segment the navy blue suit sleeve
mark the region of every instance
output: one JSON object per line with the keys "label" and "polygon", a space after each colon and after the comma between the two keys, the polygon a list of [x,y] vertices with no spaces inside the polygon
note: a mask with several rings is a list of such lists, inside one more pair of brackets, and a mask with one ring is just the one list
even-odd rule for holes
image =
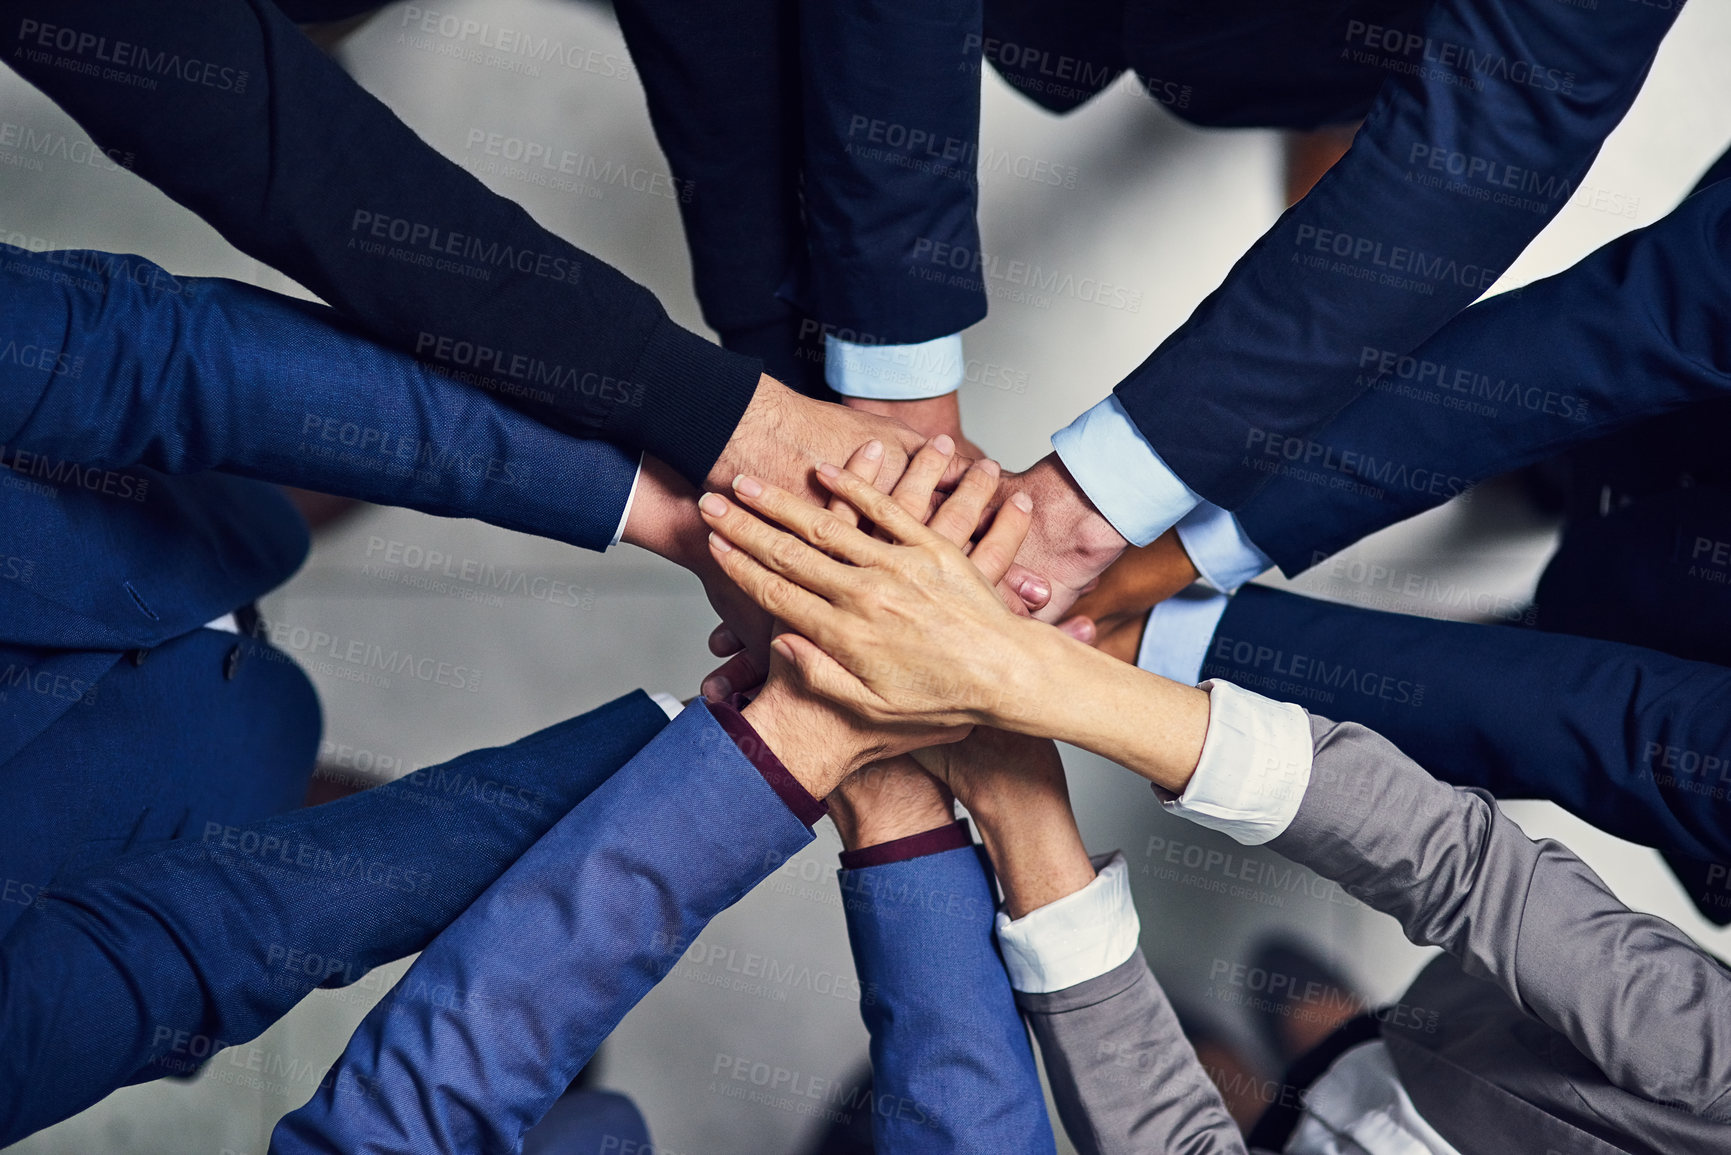
{"label": "navy blue suit sleeve", "polygon": [[1701,401],[1731,397],[1731,185],[1718,182],[1695,194],[1659,222],[1616,239],[1565,272],[1481,303],[1465,311],[1407,357],[1362,353],[1357,385],[1368,390],[1312,439],[1247,447],[1244,455],[1266,465],[1273,477],[1237,514],[1248,535],[1290,576],[1375,531],[1434,506],[1488,477],[1543,459],[1566,447],[1604,436],[1641,419]]}
{"label": "navy blue suit sleeve", "polygon": [[[1249,585],[1232,600],[1211,642],[1202,673],[1341,721],[1356,722],[1379,732],[1443,782],[1487,790],[1496,797],[1547,799],[1617,837],[1691,858],[1719,862],[1731,857],[1731,670],[1628,645],[1506,626],[1457,623],[1354,608]],[[1438,591],[1470,598],[1472,590]]]}
{"label": "navy blue suit sleeve", "polygon": [[977,270],[980,241],[976,220],[982,0],[852,0],[800,6],[805,99],[805,205],[809,257],[802,295],[811,316],[842,329],[846,339],[865,344],[909,344],[957,333],[986,316],[986,293],[977,272],[952,284],[952,266],[938,255],[961,252]]}
{"label": "navy blue suit sleeve", "polygon": [[210,826],[161,849],[141,850],[44,890],[0,946],[0,1146],[86,1108],[125,1083],[171,1074],[190,1075],[217,1049],[254,1038],[315,988],[356,984],[373,968],[422,949],[542,836],[668,725],[661,707],[639,692],[502,748],[477,751],[339,801],[240,827]]}
{"label": "navy blue suit sleeve", "polygon": [[695,703],[588,799],[559,822],[429,947],[387,997],[368,1015],[311,1101],[278,1124],[270,1149],[280,1155],[302,1152],[500,1152],[517,1150],[524,1132],[540,1120],[618,1022],[667,972],[666,942],[687,941],[813,838],[703,705]]}
{"label": "navy blue suit sleeve", "polygon": [[1308,438],[1364,388],[1354,381],[1366,350],[1409,353],[1487,289],[1563,205],[1638,92],[1676,9],[1626,3],[1587,6],[1502,0],[1437,0],[1421,33],[1405,34],[1352,20],[1341,29],[1341,50],[1349,59],[1387,69],[1388,79],[1348,154],[1233,267],[1223,285],[1115,391],[1136,425],[1172,470],[1204,498],[1231,511],[1241,508],[1268,477],[1246,453],[1273,438]]}
{"label": "navy blue suit sleeve", "polygon": [[0,358],[0,442],[112,469],[140,464],[171,475],[214,470],[447,516],[472,518],[592,549],[606,549],[614,536],[636,475],[637,457],[609,442],[568,437],[429,365],[370,341],[330,309],[221,279],[176,279],[142,258],[90,252],[15,254],[0,264],[0,350],[13,350]]}
{"label": "navy blue suit sleeve", "polygon": [[[729,354],[675,325],[648,290],[539,226],[526,212],[442,157],[327,58],[268,0],[165,0],[145,6],[125,0],[63,0],[51,7],[0,0],[0,52],[7,63],[62,107],[100,144],[135,154],[134,171],[203,218],[236,247],[294,278],[388,344],[527,387],[509,394],[511,403],[571,431],[650,451],[699,484],[731,436],[758,383],[759,363]],[[431,18],[410,7],[402,20]]]}
{"label": "navy blue suit sleeve", "polygon": [[875,1146],[878,1151],[900,1153],[1003,1152],[1054,1152],[1055,1145],[1029,1040],[994,940],[994,895],[977,850],[969,846],[904,861],[839,872],[850,940],[862,991],[861,1012],[871,1036]]}

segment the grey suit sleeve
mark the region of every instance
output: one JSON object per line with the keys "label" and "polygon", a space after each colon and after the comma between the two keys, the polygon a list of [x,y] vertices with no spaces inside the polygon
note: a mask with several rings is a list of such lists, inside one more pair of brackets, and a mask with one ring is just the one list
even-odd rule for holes
{"label": "grey suit sleeve", "polygon": [[1139,952],[1109,973],[1060,991],[1036,994],[1017,992],[1016,999],[1035,1032],[1063,1126],[1081,1155],[1245,1155],[1244,1141],[1180,1026],[1166,996]]}
{"label": "grey suit sleeve", "polygon": [[1339,883],[1367,905],[1395,917],[1414,943],[1441,946],[1460,959],[1466,972],[1496,984],[1525,1011],[1566,1036],[1619,1088],[1722,1122],[1731,1119],[1731,976],[1675,926],[1624,906],[1586,864],[1558,842],[1530,840],[1484,793],[1441,784],[1381,736],[1360,726],[1311,718],[1314,755],[1311,781],[1294,821],[1269,847]]}

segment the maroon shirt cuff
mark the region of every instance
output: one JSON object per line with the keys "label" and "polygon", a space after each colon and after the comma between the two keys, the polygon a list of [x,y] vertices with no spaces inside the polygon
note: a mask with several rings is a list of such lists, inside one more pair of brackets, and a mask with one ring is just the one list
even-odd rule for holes
{"label": "maroon shirt cuff", "polygon": [[793,775],[740,712],[747,701],[742,694],[735,694],[727,703],[707,702],[707,707],[715,719],[797,819],[810,828],[829,813],[827,805],[813,797]]}
{"label": "maroon shirt cuff", "polygon": [[905,861],[972,845],[971,831],[967,819],[959,819],[941,827],[875,845],[840,853],[840,865],[845,871]]}

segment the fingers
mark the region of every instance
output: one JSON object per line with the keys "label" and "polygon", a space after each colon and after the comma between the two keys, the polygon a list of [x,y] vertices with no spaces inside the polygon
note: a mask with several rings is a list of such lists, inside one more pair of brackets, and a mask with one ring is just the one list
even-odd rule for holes
{"label": "fingers", "polygon": [[1052,594],[1051,585],[1045,578],[1020,565],[1012,565],[1000,587],[1021,600],[1030,613],[1036,613],[1049,604]]}
{"label": "fingers", "polygon": [[744,648],[743,644],[729,626],[725,622],[718,625],[709,636],[707,646],[712,655],[723,658],[736,654]]}
{"label": "fingers", "polygon": [[[722,499],[710,493],[700,503],[705,520],[718,529],[709,537],[710,552],[726,576],[767,613],[806,632],[822,629],[833,620],[835,612],[823,598],[767,567],[753,556],[752,548],[784,555],[794,551],[765,542],[768,535],[790,544],[803,554],[839,571],[849,568],[834,562],[790,536],[776,531],[746,512],[732,506],[724,517],[710,512]],[[742,543],[739,549],[719,532],[723,526]]]}
{"label": "fingers", "polygon": [[[845,568],[832,559],[838,557],[857,566],[882,560],[886,546],[827,510],[777,486],[743,474],[733,481],[733,499],[761,517],[731,515],[725,511],[731,507],[726,498],[712,493],[699,502],[701,510],[714,498],[713,512],[704,514],[712,526],[736,544],[751,551],[760,562],[815,589],[803,576],[834,581]],[[846,473],[863,490],[888,503],[890,499],[871,488],[870,482]],[[791,530],[793,537],[770,526],[763,517]],[[840,473],[833,465],[819,467]],[[799,566],[801,577],[790,571]],[[719,523],[724,517],[728,523],[725,528]]]}
{"label": "fingers", "polygon": [[[883,468],[885,449],[881,441],[874,439],[857,450],[847,463],[846,468],[869,483],[876,483]],[[858,512],[848,503],[839,498],[832,497],[827,506],[828,510],[836,515],[851,527],[857,527],[859,520]]]}
{"label": "fingers", "polygon": [[[1033,502],[1025,493],[1017,492],[1000,508],[989,529],[974,548],[971,559],[988,582],[995,585],[1009,574],[1017,554],[1031,527]],[[957,497],[962,495],[962,488],[958,488]]]}
{"label": "fingers", "polygon": [[996,493],[1001,472],[996,462],[986,460],[973,464],[964,475],[954,491],[931,518],[927,526],[959,547],[972,538],[991,500]]}
{"label": "fingers", "polygon": [[724,701],[737,692],[748,692],[765,681],[765,672],[759,669],[749,652],[742,651],[733,655],[730,659],[704,679],[700,688],[703,697],[710,701]]}
{"label": "fingers", "polygon": [[897,505],[924,524],[930,514],[932,498],[940,481],[948,470],[955,451],[954,440],[947,435],[941,434],[930,441],[915,454],[907,469],[891,491]]}
{"label": "fingers", "polygon": [[791,665],[804,687],[819,696],[838,703],[863,714],[879,703],[862,682],[806,637],[792,633],[782,633],[772,643],[772,649]]}
{"label": "fingers", "polygon": [[1057,627],[1060,631],[1088,645],[1094,645],[1098,636],[1098,628],[1094,620],[1086,616],[1078,615],[1064,619]]}
{"label": "fingers", "polygon": [[818,482],[836,495],[846,500],[893,540],[907,545],[931,540],[932,536],[921,520],[908,513],[893,498],[878,492],[858,478],[831,465],[824,464],[818,467]]}

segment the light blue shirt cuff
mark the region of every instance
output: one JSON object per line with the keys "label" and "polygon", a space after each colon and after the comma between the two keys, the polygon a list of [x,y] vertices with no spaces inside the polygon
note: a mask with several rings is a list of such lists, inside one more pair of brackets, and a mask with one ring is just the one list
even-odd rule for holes
{"label": "light blue shirt cuff", "polygon": [[920,343],[895,345],[861,345],[826,336],[825,376],[830,387],[846,397],[891,401],[922,400],[946,395],[957,390],[963,382],[965,366],[962,335],[958,333]]}
{"label": "light blue shirt cuff", "polygon": [[1274,563],[1246,535],[1234,514],[1205,501],[1200,503],[1177,523],[1177,535],[1202,579],[1222,593],[1233,593],[1243,584],[1270,569]]}
{"label": "light blue shirt cuff", "polygon": [[1229,596],[1197,583],[1156,605],[1145,628],[1137,660],[1138,667],[1184,685],[1194,686],[1199,682],[1209,645],[1230,602]]}
{"label": "light blue shirt cuff", "polygon": [[1087,497],[1122,536],[1135,546],[1148,545],[1192,510],[1201,500],[1162,460],[1130,418],[1117,397],[1112,395],[1080,416],[1050,439],[1054,449]]}

